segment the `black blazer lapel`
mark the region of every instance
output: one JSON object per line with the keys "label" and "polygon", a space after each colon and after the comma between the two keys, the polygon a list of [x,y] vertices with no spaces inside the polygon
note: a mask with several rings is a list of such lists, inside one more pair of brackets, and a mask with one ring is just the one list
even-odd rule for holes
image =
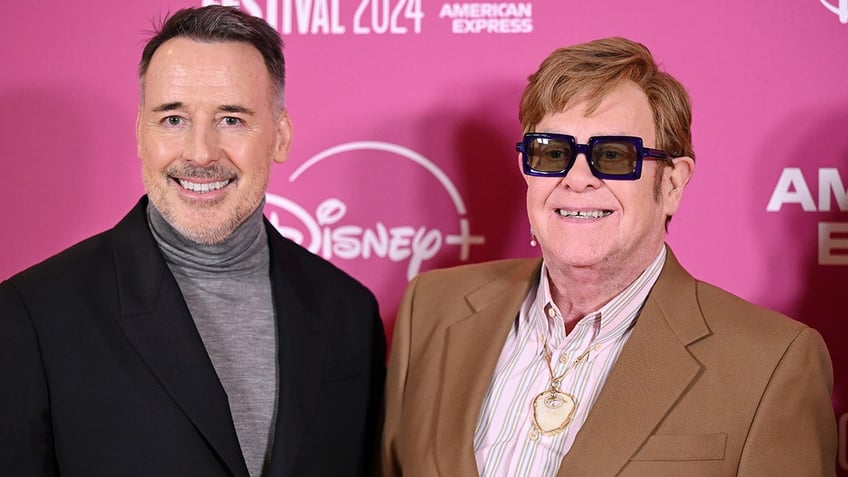
{"label": "black blazer lapel", "polygon": [[[295,246],[287,241],[265,220],[269,243],[271,263],[270,271],[277,327],[279,379],[279,391],[274,438],[268,475],[277,476],[292,475],[294,465],[297,460],[310,417],[315,411],[315,405],[321,386],[326,344],[322,340],[323,321],[311,312],[310,302],[318,299],[310,289],[296,278],[306,276],[300,263],[292,255],[288,248]],[[332,456],[307,456],[316,459],[332,459]]]}
{"label": "black blazer lapel", "polygon": [[176,281],[165,263],[151,234],[146,217],[147,198],[143,198],[137,205],[113,230],[115,263],[121,314],[117,321],[126,337],[165,389],[195,426],[234,476],[248,475],[233,423],[227,397],[210,360]]}

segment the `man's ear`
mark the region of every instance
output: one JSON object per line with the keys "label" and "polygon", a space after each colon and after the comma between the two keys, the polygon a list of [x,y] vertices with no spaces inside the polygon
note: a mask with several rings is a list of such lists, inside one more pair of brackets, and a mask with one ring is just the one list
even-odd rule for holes
{"label": "man's ear", "polygon": [[293,126],[287,110],[283,109],[280,113],[276,126],[276,142],[273,154],[273,160],[278,163],[284,163],[287,159],[292,140],[293,132]]}
{"label": "man's ear", "polygon": [[522,153],[519,152],[517,156],[517,165],[518,167],[519,173],[524,179],[526,183],[528,181],[528,177],[525,173],[524,175]]}
{"label": "man's ear", "polygon": [[142,112],[143,104],[140,104],[138,110],[135,125],[135,129],[137,148],[137,154],[140,159],[142,156],[141,132]]}
{"label": "man's ear", "polygon": [[694,172],[695,166],[695,161],[691,158],[687,156],[673,158],[672,166],[666,168],[665,176],[666,184],[663,190],[664,198],[664,207],[666,215],[670,216],[674,214],[678,208],[681,201],[683,192]]}

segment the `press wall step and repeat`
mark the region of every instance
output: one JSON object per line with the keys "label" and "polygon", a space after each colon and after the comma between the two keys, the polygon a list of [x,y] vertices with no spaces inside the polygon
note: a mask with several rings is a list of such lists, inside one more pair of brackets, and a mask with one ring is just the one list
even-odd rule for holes
{"label": "press wall step and repeat", "polygon": [[[836,376],[833,399],[840,432],[839,475],[848,476],[848,174],[848,4],[845,0],[735,1],[692,2],[671,0],[616,1],[540,0],[521,2],[484,2],[419,0],[225,0],[228,4],[265,19],[283,34],[287,67],[286,104],[294,125],[294,139],[287,163],[274,167],[264,212],[282,233],[366,283],[377,296],[389,336],[405,284],[420,271],[501,258],[534,256],[525,209],[525,188],[514,147],[522,132],[516,114],[525,79],[553,49],[606,36],[623,36],[647,45],[664,68],[686,85],[692,99],[696,171],[668,231],[668,243],[690,273],[756,303],[780,311],[817,329],[826,338]],[[134,132],[139,96],[136,68],[143,43],[163,16],[178,9],[212,3],[207,0],[149,0],[62,2],[53,0],[7,4],[1,19],[0,103],[2,107],[0,197],[0,279],[4,279],[86,237],[114,225],[143,193]]]}

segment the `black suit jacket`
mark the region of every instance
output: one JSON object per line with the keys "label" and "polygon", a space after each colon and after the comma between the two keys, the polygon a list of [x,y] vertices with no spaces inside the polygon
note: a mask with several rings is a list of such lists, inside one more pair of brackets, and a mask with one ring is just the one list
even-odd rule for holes
{"label": "black suit jacket", "polygon": [[[225,394],[175,280],[164,261],[148,227],[145,212],[148,199],[144,198],[114,229],[98,234],[0,284],[0,474],[12,476],[248,476]],[[266,221],[271,259],[270,272],[278,332],[279,391],[274,442],[268,476],[351,476],[365,474],[372,464],[384,375],[385,340],[375,298],[367,289],[337,268],[279,235]]]}

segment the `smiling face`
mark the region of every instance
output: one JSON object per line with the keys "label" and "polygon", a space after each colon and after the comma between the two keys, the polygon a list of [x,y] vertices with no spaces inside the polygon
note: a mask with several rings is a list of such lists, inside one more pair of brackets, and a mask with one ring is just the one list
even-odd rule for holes
{"label": "smiling face", "polygon": [[[529,218],[547,266],[555,277],[572,268],[591,267],[608,274],[611,269],[625,281],[635,279],[661,250],[665,236],[665,218],[677,209],[683,188],[694,164],[690,158],[675,159],[675,167],[666,167],[662,161],[644,160],[641,178],[635,181],[598,179],[592,175],[585,156],[580,154],[565,178],[555,178],[524,176],[527,183],[527,208]],[[645,147],[656,148],[654,119],[646,94],[632,82],[624,82],[607,95],[596,110],[586,115],[586,101],[578,101],[562,112],[545,115],[533,130],[537,132],[567,134],[575,137],[579,143],[585,144],[591,136],[618,135],[642,137]]]}
{"label": "smiling face", "polygon": [[275,97],[270,77],[260,53],[248,43],[232,42],[203,43],[178,36],[162,44],[153,55],[143,82],[142,101],[137,119],[136,130],[144,186],[152,203],[173,227],[189,239],[199,243],[218,243],[227,238],[261,203],[269,180],[272,161],[282,162],[286,159],[291,137],[291,124],[285,111],[275,107]]}

